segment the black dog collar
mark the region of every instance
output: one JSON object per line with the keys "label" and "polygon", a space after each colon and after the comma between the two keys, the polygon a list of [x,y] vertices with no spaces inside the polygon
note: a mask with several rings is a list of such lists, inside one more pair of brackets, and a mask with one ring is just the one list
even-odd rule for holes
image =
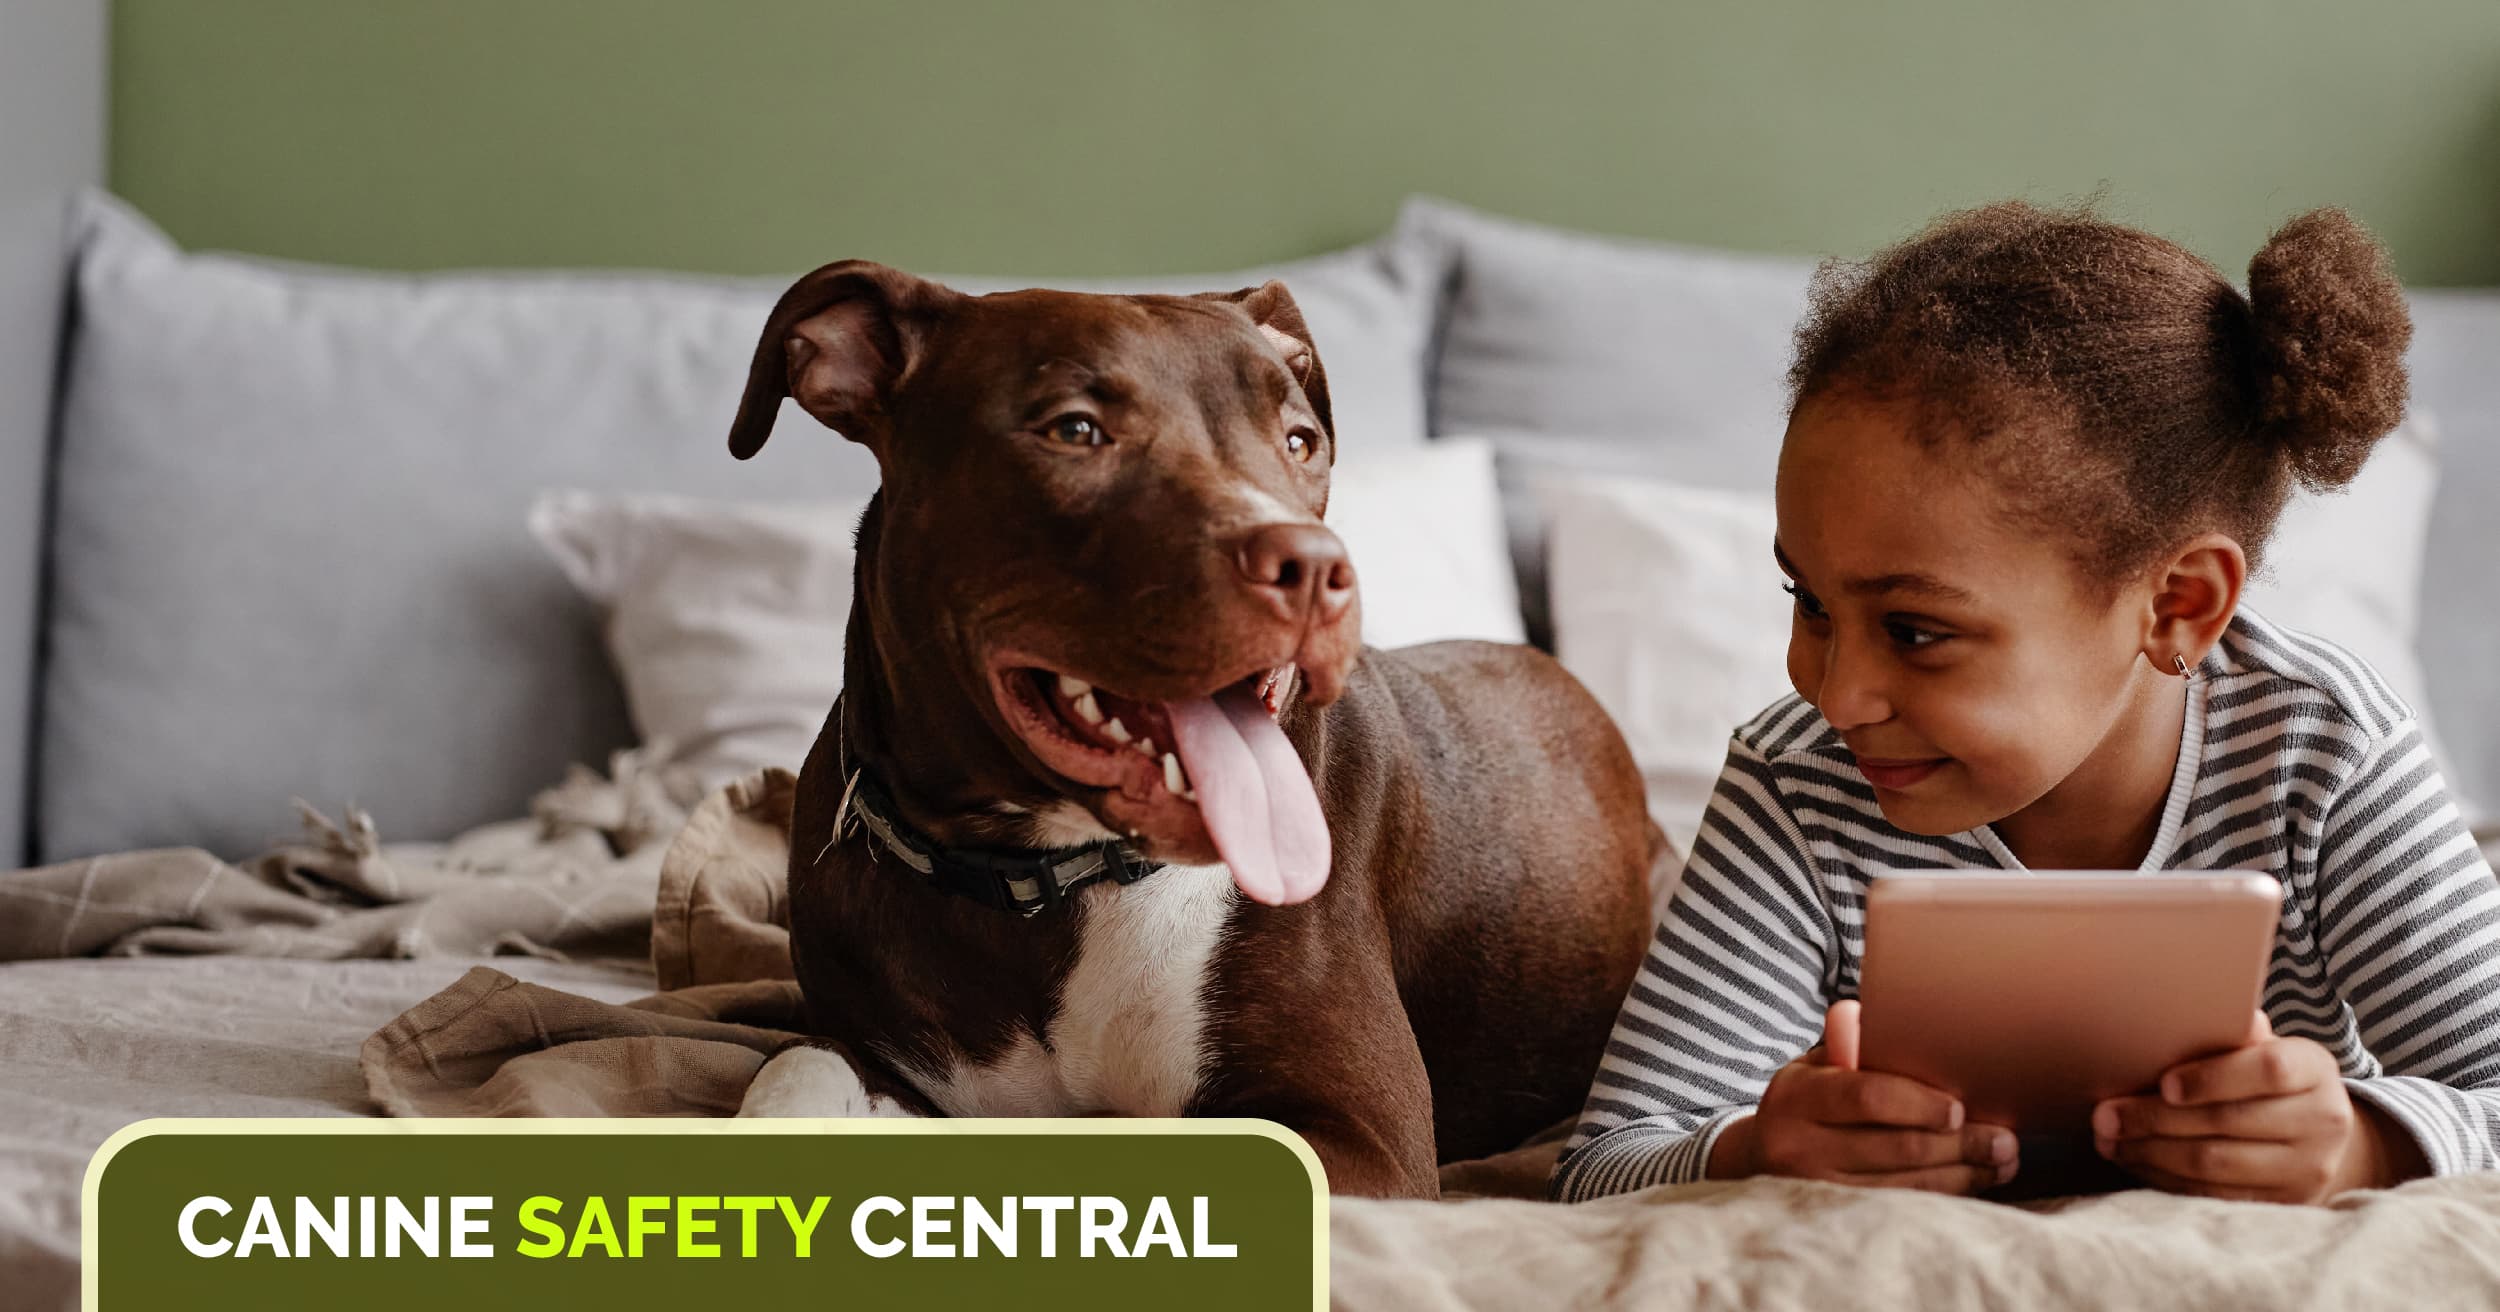
{"label": "black dog collar", "polygon": [[845,815],[858,817],[875,845],[916,872],[938,890],[1002,911],[1028,918],[1059,904],[1081,887],[1108,880],[1124,885],[1134,883],[1163,868],[1139,855],[1123,843],[1109,840],[1075,847],[1043,850],[1014,850],[946,847],[908,825],[875,775],[862,768],[851,777],[845,813],[836,815],[837,834]]}

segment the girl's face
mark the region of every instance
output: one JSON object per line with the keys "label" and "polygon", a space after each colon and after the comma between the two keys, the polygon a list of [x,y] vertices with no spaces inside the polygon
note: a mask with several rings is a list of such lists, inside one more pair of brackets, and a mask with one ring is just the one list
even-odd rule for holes
{"label": "girl's face", "polygon": [[2143,658],[2153,599],[2150,582],[2110,590],[2086,579],[2062,544],[2014,525],[1984,477],[1957,467],[1952,453],[1914,440],[1911,409],[1837,397],[1809,399],[1792,418],[1781,453],[1777,486],[1778,554],[1796,602],[1787,668],[1795,688],[1842,736],[1890,823],[1908,832],[1938,836],[2000,821],[2030,807],[2102,755],[2123,755],[2115,730],[2155,699],[2156,684],[2177,685]]}

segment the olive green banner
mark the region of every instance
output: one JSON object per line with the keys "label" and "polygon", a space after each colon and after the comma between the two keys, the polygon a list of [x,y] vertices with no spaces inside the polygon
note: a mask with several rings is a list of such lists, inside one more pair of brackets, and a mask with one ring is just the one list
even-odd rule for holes
{"label": "olive green banner", "polygon": [[444,1121],[162,1120],[137,1123],[106,1143],[89,1167],[85,1196],[85,1306],[90,1310],[342,1307],[460,1312],[503,1307],[684,1308],[788,1296],[759,1306],[1273,1309],[1324,1305],[1326,1200],[1320,1167],[1303,1142],[1269,1122],[1100,1120]]}

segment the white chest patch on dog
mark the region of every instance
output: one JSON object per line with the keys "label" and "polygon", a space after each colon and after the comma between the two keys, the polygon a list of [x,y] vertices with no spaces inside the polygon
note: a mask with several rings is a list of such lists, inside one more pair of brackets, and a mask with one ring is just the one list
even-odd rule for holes
{"label": "white chest patch on dog", "polygon": [[1025,833],[1022,845],[1042,848],[1071,847],[1117,839],[1118,835],[1103,826],[1091,812],[1072,803],[1063,802],[1032,811],[1018,811],[1024,818]]}
{"label": "white chest patch on dog", "polygon": [[986,1062],[957,1061],[941,1072],[898,1061],[894,1064],[944,1112],[953,1116],[1181,1115],[1197,1091],[1206,1062],[1206,998],[1210,970],[1237,896],[1229,870],[1215,867],[1169,867],[1133,885],[1096,884],[1077,894],[1078,952],[1044,1042],[1024,1032],[998,1057]]}

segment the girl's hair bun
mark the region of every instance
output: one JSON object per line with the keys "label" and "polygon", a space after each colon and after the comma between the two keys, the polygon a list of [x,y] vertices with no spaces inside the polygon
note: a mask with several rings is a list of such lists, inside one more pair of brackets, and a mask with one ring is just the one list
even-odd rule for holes
{"label": "girl's hair bun", "polygon": [[2257,432],[2285,452],[2293,475],[2310,488],[2337,488],[2355,477],[2375,443],[2401,422],[2408,392],[2404,356],[2412,331],[2406,304],[2383,250],[2366,229],[2339,208],[2310,211],[2279,228],[2250,263],[2248,291],[2252,314]]}

